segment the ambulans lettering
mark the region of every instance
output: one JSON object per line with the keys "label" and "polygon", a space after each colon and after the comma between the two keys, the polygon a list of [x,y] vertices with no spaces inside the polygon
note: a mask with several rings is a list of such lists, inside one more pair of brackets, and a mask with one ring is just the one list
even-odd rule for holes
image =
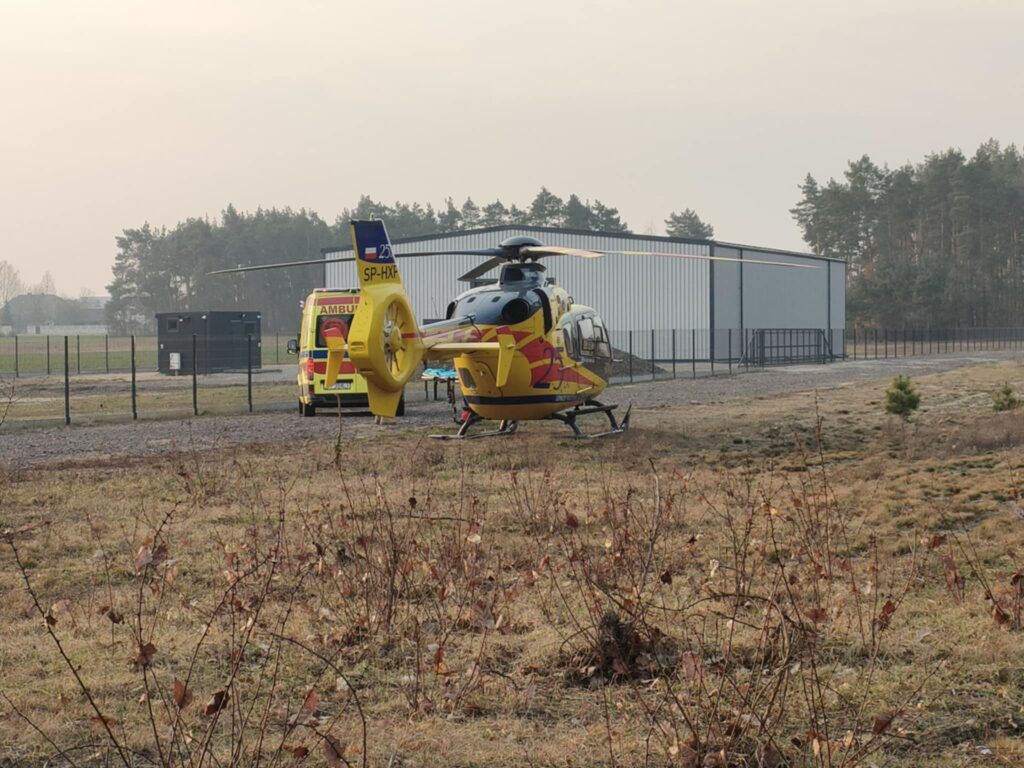
{"label": "ambulans lettering", "polygon": [[325,315],[347,315],[354,314],[357,308],[357,303],[347,303],[345,304],[327,304],[318,306],[318,314]]}

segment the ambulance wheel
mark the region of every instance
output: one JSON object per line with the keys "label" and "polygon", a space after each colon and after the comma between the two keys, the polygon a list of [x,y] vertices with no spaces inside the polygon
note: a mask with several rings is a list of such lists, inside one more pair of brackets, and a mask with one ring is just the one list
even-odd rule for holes
{"label": "ambulance wheel", "polygon": [[312,404],[308,404],[300,402],[300,412],[302,416],[307,417],[311,417],[315,416],[316,408]]}
{"label": "ambulance wheel", "polygon": [[398,404],[396,411],[396,416],[399,417],[404,416],[405,410],[405,405],[404,394],[403,394]]}

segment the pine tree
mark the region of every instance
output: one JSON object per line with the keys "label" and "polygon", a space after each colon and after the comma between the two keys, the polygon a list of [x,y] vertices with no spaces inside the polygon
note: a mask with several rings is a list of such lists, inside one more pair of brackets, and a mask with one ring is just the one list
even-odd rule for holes
{"label": "pine tree", "polygon": [[591,229],[604,232],[622,232],[624,233],[629,231],[627,224],[621,221],[619,213],[617,209],[612,207],[606,206],[596,199],[590,206],[591,216]]}
{"label": "pine tree", "polygon": [[667,234],[672,237],[708,239],[713,238],[714,230],[712,226],[702,221],[697,213],[693,209],[687,208],[680,212],[672,212],[665,221]]}
{"label": "pine tree", "polygon": [[483,207],[480,224],[483,226],[495,226],[509,223],[510,218],[508,209],[502,203],[499,199]]}
{"label": "pine tree", "polygon": [[460,211],[462,224],[463,228],[475,228],[480,226],[482,217],[480,208],[468,196]]}
{"label": "pine tree", "polygon": [[512,224],[532,224],[529,211],[518,208],[514,203],[508,208],[508,219],[507,223]]}
{"label": "pine tree", "polygon": [[590,208],[582,202],[576,194],[571,194],[565,205],[563,226],[570,229],[588,230],[592,228],[592,214]]}
{"label": "pine tree", "polygon": [[460,209],[455,206],[453,201],[450,197],[445,200],[445,210],[438,215],[438,227],[440,232],[447,232],[456,231],[462,228],[462,215]]}
{"label": "pine tree", "polygon": [[920,396],[909,377],[900,374],[893,380],[892,384],[885,394],[885,402],[884,407],[886,412],[907,419],[920,405]]}
{"label": "pine tree", "polygon": [[994,398],[993,409],[998,412],[1009,411],[1016,409],[1021,402],[1007,382],[1005,382],[1002,388],[995,394]]}
{"label": "pine tree", "polygon": [[565,215],[565,205],[562,199],[550,192],[547,188],[542,186],[540,190],[532,202],[529,211],[529,223],[536,226],[545,226],[554,227],[561,226]]}

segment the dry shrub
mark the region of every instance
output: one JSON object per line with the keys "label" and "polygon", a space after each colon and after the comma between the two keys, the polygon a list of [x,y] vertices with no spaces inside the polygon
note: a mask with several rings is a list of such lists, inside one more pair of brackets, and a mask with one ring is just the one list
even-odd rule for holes
{"label": "dry shrub", "polygon": [[671,672],[676,663],[674,643],[656,628],[633,622],[624,622],[614,611],[608,611],[600,619],[591,644],[574,652],[566,662],[566,673],[569,680],[593,686],[603,680],[613,681],[650,679],[659,675]]}
{"label": "dry shrub", "polygon": [[[916,715],[907,705],[919,702],[934,669],[923,669],[895,696],[877,682],[888,660],[885,644],[907,593],[919,582],[932,554],[926,549],[901,562],[886,557],[878,540],[851,529],[850,514],[836,502],[819,457],[806,457],[805,472],[783,475],[772,471],[719,474],[706,486],[689,477],[675,476],[665,489],[658,475],[652,473],[648,494],[631,485],[623,496],[605,489],[600,506],[565,511],[559,534],[564,555],[560,563],[546,562],[554,604],[548,609],[551,622],[564,628],[565,669],[569,681],[630,686],[648,719],[649,736],[671,765],[857,765],[889,744],[892,729],[908,727]],[[693,526],[678,501],[687,487],[699,492],[704,507]],[[615,742],[609,725],[609,750]]]}
{"label": "dry shrub", "polygon": [[1024,447],[1024,414],[1019,410],[989,414],[977,418],[955,430],[945,441],[945,448],[952,454],[961,454],[968,451],[980,453],[1011,448]]}
{"label": "dry shrub", "polygon": [[[838,501],[822,454],[798,456],[799,472],[781,472],[770,465],[685,473],[649,465],[647,474],[623,477],[597,464],[586,468],[586,488],[568,490],[556,469],[507,468],[488,497],[458,453],[441,454],[428,452],[439,473],[416,478],[416,494],[386,484],[386,468],[362,455],[342,470],[327,459],[314,482],[330,485],[330,494],[312,495],[286,469],[237,462],[233,476],[197,476],[202,462],[184,460],[175,469],[181,493],[161,517],[140,510],[118,539],[97,530],[90,545],[101,547],[88,577],[104,587],[104,604],[90,607],[38,587],[43,569],[38,526],[9,530],[4,537],[43,631],[79,695],[65,705],[74,739],[47,742],[48,724],[35,722],[29,692],[3,690],[12,713],[38,729],[40,761],[64,755],[69,763],[88,764],[75,745],[87,744],[96,764],[185,766],[288,765],[309,755],[330,766],[387,764],[393,756],[383,722],[446,724],[513,710],[543,698],[601,697],[609,762],[626,749],[652,763],[679,766],[855,766],[899,756],[915,736],[915,721],[927,708],[934,663],[903,665],[906,652],[892,637],[904,618],[907,597],[942,578],[959,600],[990,576],[945,540],[920,546],[861,529],[850,509]],[[1022,579],[995,573],[986,590],[1011,627],[1020,623]],[[224,516],[217,535],[193,540],[188,533],[198,517]],[[629,700],[628,717],[618,717],[615,698]],[[533,639],[551,639],[540,651],[528,647]]]}

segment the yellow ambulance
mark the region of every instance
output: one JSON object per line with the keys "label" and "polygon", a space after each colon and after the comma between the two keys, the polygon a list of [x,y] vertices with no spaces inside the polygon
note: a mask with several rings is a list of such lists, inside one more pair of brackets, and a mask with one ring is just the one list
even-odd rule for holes
{"label": "yellow ambulance", "polygon": [[[324,329],[338,328],[345,340],[359,301],[359,289],[316,289],[304,301],[299,337],[288,341],[288,353],[298,355],[297,379],[299,412],[304,416],[314,416],[317,408],[368,407],[367,387],[365,378],[357,372],[346,353],[336,383],[328,389],[324,384],[328,352],[323,335]],[[404,396],[398,406],[397,416],[404,415]]]}

